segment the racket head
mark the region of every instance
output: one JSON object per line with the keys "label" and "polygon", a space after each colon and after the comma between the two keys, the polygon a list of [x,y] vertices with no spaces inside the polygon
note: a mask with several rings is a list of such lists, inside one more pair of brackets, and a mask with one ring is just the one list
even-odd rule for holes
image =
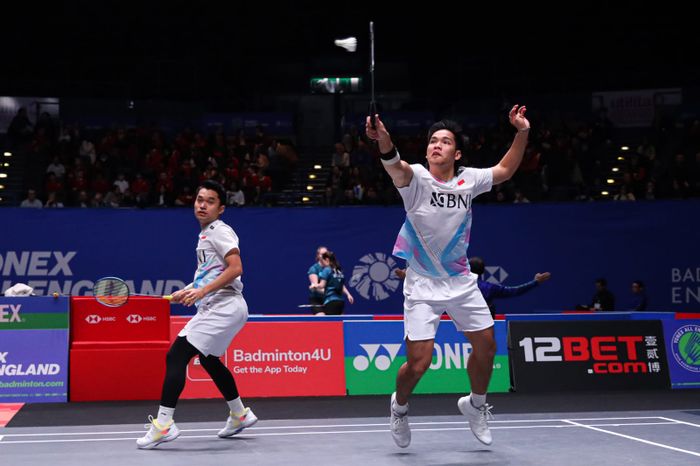
{"label": "racket head", "polygon": [[115,277],[104,277],[97,280],[93,287],[93,297],[101,304],[110,307],[119,307],[125,304],[128,300],[130,293],[127,285],[122,279]]}

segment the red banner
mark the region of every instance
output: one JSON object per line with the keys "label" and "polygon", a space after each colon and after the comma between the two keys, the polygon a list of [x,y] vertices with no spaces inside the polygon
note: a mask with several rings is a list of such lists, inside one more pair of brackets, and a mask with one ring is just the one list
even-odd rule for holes
{"label": "red banner", "polygon": [[99,303],[92,297],[71,297],[71,341],[75,343],[82,342],[116,342],[169,341],[169,330],[170,306],[168,301],[153,297],[130,297],[127,303],[119,307],[108,307]]}
{"label": "red banner", "polygon": [[[344,369],[343,322],[248,322],[236,337],[221,359],[234,375],[242,397],[323,396],[341,396],[346,394]],[[181,398],[213,398],[221,395],[196,357],[188,366],[186,385]],[[189,318],[172,317],[171,322],[171,334],[173,340]]]}

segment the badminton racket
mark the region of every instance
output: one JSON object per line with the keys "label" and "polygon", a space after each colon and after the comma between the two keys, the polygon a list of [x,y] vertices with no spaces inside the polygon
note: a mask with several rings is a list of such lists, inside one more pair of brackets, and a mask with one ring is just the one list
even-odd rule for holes
{"label": "badminton racket", "polygon": [[369,21],[370,47],[370,64],[369,68],[370,72],[371,94],[371,98],[369,106],[370,124],[372,129],[376,129],[376,118],[377,110],[375,98],[375,59],[374,36],[374,32],[373,21]]}
{"label": "badminton racket", "polygon": [[[125,281],[116,277],[105,277],[97,280],[93,287],[93,297],[101,304],[110,307],[119,307],[127,303],[130,296],[153,296],[153,295],[140,294],[130,293],[129,289]],[[154,296],[160,298],[168,300],[172,300],[172,295],[167,295],[163,296]]]}

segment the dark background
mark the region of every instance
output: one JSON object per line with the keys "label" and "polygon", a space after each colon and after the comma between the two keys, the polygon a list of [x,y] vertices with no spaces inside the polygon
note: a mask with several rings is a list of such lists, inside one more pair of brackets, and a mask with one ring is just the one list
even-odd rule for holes
{"label": "dark background", "polygon": [[[636,2],[574,4],[561,2],[555,7],[538,6],[530,2],[515,5],[504,3],[426,3],[419,7],[374,8],[352,3],[311,2],[277,5],[264,2],[112,2],[76,1],[53,5],[7,3],[3,16],[0,88],[2,95],[39,95],[67,97],[136,99],[215,100],[223,107],[247,110],[268,110],[254,97],[264,95],[307,93],[311,76],[368,76],[368,21],[373,19],[376,27],[377,92],[409,92],[418,108],[424,99],[461,99],[565,92],[694,86],[700,77],[697,30],[687,9],[667,2],[648,7]],[[355,35],[359,42],[357,53],[349,53],[333,44],[334,39]]]}

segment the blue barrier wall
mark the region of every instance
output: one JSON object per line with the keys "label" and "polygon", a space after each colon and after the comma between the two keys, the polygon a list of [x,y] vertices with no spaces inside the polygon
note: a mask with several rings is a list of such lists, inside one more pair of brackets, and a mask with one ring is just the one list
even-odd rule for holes
{"label": "blue barrier wall", "polygon": [[[498,206],[475,205],[470,254],[482,256],[490,269],[485,278],[512,286],[531,279],[537,271],[552,271],[553,279],[522,297],[496,301],[498,312],[509,313],[571,309],[578,303],[590,303],[596,277],[605,276],[617,298],[618,310],[626,310],[631,280],[640,279],[646,281],[651,310],[700,312],[700,250],[698,240],[700,203],[695,201],[676,202],[630,203],[543,204]],[[41,294],[53,292],[81,295],[88,293],[95,279],[109,274],[133,281],[135,293],[168,293],[191,281],[194,265],[198,226],[190,209],[150,210],[40,210],[8,208],[0,210],[0,284],[3,290],[17,282],[29,283]],[[223,216],[240,236],[244,271],[245,294],[253,313],[292,313],[308,311],[296,306],[306,303],[307,269],[313,262],[316,247],[322,243],[336,252],[357,302],[346,306],[346,313],[361,314],[401,313],[402,307],[401,283],[390,273],[404,264],[388,256],[405,215],[401,207],[366,208],[265,209],[228,209]]]}

